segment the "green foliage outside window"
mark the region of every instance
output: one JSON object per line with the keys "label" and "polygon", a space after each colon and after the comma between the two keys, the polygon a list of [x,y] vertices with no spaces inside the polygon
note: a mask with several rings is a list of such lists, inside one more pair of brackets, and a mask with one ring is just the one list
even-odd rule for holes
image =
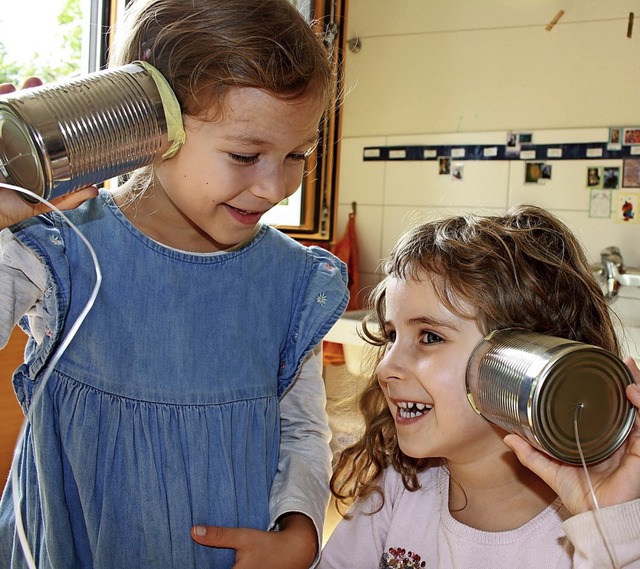
{"label": "green foliage outside window", "polygon": [[[13,56],[7,50],[0,37],[0,83],[12,83],[18,86],[22,84],[25,79],[31,76],[39,77],[46,83],[65,78],[79,72],[81,67],[82,28],[83,19],[80,0],[67,0],[66,4],[57,17],[57,23],[51,35],[52,51],[46,54],[35,53],[29,62],[17,62]],[[25,33],[25,46],[28,46],[29,36]],[[0,20],[7,18],[0,12]],[[56,49],[52,49],[55,44]]]}

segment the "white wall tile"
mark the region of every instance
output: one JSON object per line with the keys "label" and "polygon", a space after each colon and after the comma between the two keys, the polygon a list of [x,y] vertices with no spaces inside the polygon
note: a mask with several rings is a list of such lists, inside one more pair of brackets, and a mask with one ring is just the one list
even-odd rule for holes
{"label": "white wall tile", "polygon": [[384,175],[386,163],[381,161],[363,161],[363,149],[372,146],[383,146],[387,145],[386,138],[379,137],[357,138],[345,138],[341,139],[340,154],[339,191],[339,204],[349,204],[355,200],[358,204],[379,205],[383,203]]}
{"label": "white wall tile", "polygon": [[[640,224],[617,223],[614,216],[608,219],[589,218],[589,191],[586,187],[586,165],[622,165],[622,160],[550,161],[553,177],[542,185],[524,183],[524,161],[466,161],[462,183],[438,175],[436,162],[366,162],[361,159],[363,147],[433,144],[504,144],[506,131],[535,131],[534,143],[606,141],[609,126],[637,126],[640,122],[640,75],[628,72],[637,67],[636,33],[631,40],[626,37],[626,18],[634,9],[632,0],[583,0],[562,6],[567,12],[550,33],[543,28],[560,8],[546,3],[520,4],[494,0],[479,3],[466,0],[439,2],[432,0],[349,0],[347,37],[360,36],[362,47],[360,53],[345,52],[345,87],[348,92],[343,109],[340,173],[340,233],[345,224],[351,201],[357,201],[361,259],[361,281],[370,287],[379,280],[378,266],[396,242],[401,233],[424,218],[470,211],[499,214],[512,204],[530,203],[550,209],[575,231],[594,263],[599,260],[600,250],[609,245],[619,245],[627,265],[640,267]],[[640,323],[640,297],[618,304],[628,321]]]}

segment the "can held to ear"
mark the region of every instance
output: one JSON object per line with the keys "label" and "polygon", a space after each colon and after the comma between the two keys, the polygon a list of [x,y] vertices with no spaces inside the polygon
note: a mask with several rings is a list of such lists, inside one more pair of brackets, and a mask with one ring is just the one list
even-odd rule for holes
{"label": "can held to ear", "polygon": [[[534,446],[561,461],[572,464],[581,464],[580,449],[586,464],[598,462],[608,457],[623,444],[632,429],[636,416],[636,410],[626,397],[625,388],[633,382],[633,377],[625,364],[618,358],[602,348],[569,340],[522,330],[506,329],[492,332],[477,345],[469,358],[466,371],[466,387],[468,399],[476,411],[487,420],[509,432],[520,435]],[[577,421],[578,437],[575,429]]]}
{"label": "can held to ear", "polygon": [[[180,109],[174,94],[160,73],[147,63],[137,62],[120,67],[97,72],[70,80],[19,91],[0,97],[0,171],[9,184],[24,188],[45,199],[49,199],[76,189],[103,182],[149,164],[159,156],[176,152],[184,137]],[[19,194],[31,202],[36,200]]]}

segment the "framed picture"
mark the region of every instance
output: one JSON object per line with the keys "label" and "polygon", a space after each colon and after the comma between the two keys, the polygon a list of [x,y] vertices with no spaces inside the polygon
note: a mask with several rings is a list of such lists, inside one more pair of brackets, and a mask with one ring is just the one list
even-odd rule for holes
{"label": "framed picture", "polygon": [[632,158],[623,160],[623,170],[622,187],[629,187],[636,188],[640,187],[640,158]]}

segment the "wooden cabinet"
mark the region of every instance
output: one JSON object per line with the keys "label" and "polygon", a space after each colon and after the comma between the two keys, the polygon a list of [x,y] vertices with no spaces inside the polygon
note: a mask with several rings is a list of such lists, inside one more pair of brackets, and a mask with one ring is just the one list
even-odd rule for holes
{"label": "wooden cabinet", "polygon": [[0,351],[0,488],[4,487],[12,461],[14,449],[24,416],[13,391],[12,378],[13,371],[22,363],[24,348],[27,336],[16,326],[6,347]]}

